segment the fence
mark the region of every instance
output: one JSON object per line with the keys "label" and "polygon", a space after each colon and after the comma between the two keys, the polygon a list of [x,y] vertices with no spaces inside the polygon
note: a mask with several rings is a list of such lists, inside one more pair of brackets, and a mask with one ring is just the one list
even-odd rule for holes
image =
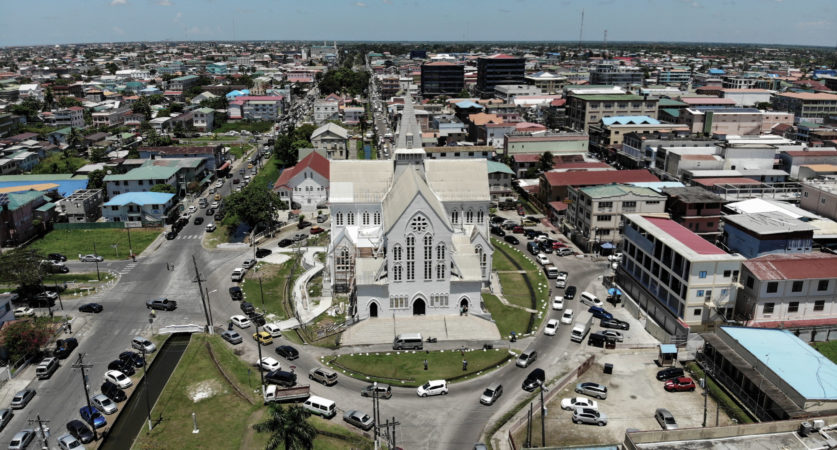
{"label": "fence", "polygon": [[125,228],[125,224],[122,222],[82,222],[78,223],[54,223],[52,227],[56,230],[67,230],[90,229],[114,229]]}

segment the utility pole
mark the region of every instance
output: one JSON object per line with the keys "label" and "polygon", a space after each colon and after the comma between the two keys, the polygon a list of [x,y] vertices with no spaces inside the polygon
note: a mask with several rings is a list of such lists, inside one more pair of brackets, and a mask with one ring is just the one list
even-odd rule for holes
{"label": "utility pole", "polygon": [[[92,405],[91,407],[87,381],[87,376],[84,370],[90,368],[94,365],[90,364],[84,364],[83,361],[84,353],[78,353],[78,362],[71,367],[81,370],[84,392],[85,392],[85,398],[88,408],[88,410],[92,410]],[[90,424],[93,431],[94,437],[94,441],[98,439],[98,434],[96,428],[93,424]]]}
{"label": "utility pole", "polygon": [[704,398],[703,419],[702,427],[706,427],[707,425],[707,402],[708,398],[707,381],[705,376],[702,380],[702,382],[704,390],[703,394]]}
{"label": "utility pole", "polygon": [[524,446],[528,448],[529,447],[531,447],[532,419],[533,403],[530,403],[530,408],[527,417],[527,429],[526,440]]}
{"label": "utility pole", "polygon": [[213,334],[212,326],[209,315],[202,285],[202,281],[198,268],[195,256],[192,257],[195,270],[195,277],[196,277],[194,281],[198,283],[199,291],[201,297],[201,301],[207,323],[208,332],[210,335]]}
{"label": "utility pole", "polygon": [[94,254],[94,258],[96,267],[97,275],[97,281],[101,281],[99,268],[97,251],[96,250],[96,245],[94,240],[93,244]]}
{"label": "utility pole", "polygon": [[[261,391],[262,397],[264,400],[265,389],[265,385],[264,378],[263,369],[261,365],[262,361],[262,353],[261,349],[262,345],[259,339],[258,340],[259,334],[259,325],[254,321],[257,340],[258,356],[259,356],[258,363],[258,367],[260,376],[261,384]],[[256,316],[253,316],[251,320],[263,317],[263,313]]]}
{"label": "utility pole", "polygon": [[264,306],[264,300],[262,284],[262,278],[263,277],[259,276],[259,284],[261,301],[263,306]]}
{"label": "utility pole", "polygon": [[544,388],[542,384],[540,387],[541,417],[541,422],[542,428],[541,432],[542,438],[542,447],[546,447],[545,440],[545,415],[546,411],[544,403]]}
{"label": "utility pole", "polygon": [[131,239],[130,228],[126,223],[126,227],[128,236],[129,246],[129,251],[130,255],[134,260],[134,255],[133,253]]}
{"label": "utility pole", "polygon": [[373,418],[374,424],[373,428],[374,432],[374,446],[375,450],[379,449],[379,427],[377,409],[378,404],[377,402],[378,392],[377,387],[378,383],[373,381],[373,394],[372,398],[373,402]]}
{"label": "utility pole", "polygon": [[49,423],[49,420],[42,420],[39,414],[38,414],[35,419],[26,419],[31,426],[34,422],[38,424],[39,429],[42,442],[42,448],[49,448],[48,439],[46,432],[44,429],[44,423]]}

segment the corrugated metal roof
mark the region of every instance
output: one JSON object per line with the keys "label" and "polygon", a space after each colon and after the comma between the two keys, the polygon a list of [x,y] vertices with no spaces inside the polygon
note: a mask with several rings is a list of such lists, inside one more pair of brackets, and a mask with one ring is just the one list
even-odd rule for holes
{"label": "corrugated metal roof", "polygon": [[103,205],[106,206],[122,206],[131,203],[141,205],[157,205],[166,204],[175,194],[168,193],[148,192],[132,192],[128,193],[122,194],[116,196]]}

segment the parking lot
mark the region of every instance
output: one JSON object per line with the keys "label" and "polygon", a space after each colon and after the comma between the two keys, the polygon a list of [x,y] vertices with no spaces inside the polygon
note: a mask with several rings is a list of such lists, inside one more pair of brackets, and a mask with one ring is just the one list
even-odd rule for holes
{"label": "parking lot", "polygon": [[[548,402],[546,419],[547,439],[546,445],[580,445],[615,444],[623,441],[625,429],[656,430],[661,428],[653,416],[657,408],[666,408],[673,414],[680,428],[702,427],[704,404],[702,390],[699,386],[694,392],[666,392],[663,387],[664,383],[656,380],[655,375],[660,369],[655,362],[657,351],[638,351],[632,354],[621,351],[598,353],[596,361],[579,381],[600,383],[608,387],[608,397],[604,400],[597,400],[599,410],[607,416],[609,422],[604,426],[572,423],[572,411],[561,410],[560,403],[563,398],[579,396],[574,390],[576,383],[571,383]],[[540,416],[538,414],[532,426],[532,446],[541,446]],[[716,405],[710,396],[708,403],[707,425],[715,426]],[[514,432],[515,443],[522,445],[526,437],[526,425]],[[718,421],[721,426],[733,423],[721,410]],[[605,374],[602,367],[606,363],[613,364],[613,374]],[[537,403],[534,411],[538,411]]]}

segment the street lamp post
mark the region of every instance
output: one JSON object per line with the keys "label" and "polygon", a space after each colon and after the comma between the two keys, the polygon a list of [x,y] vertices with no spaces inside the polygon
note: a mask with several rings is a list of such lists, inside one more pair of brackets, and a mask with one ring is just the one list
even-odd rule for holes
{"label": "street lamp post", "polygon": [[210,299],[209,294],[214,293],[218,291],[217,289],[210,291],[206,287],[206,292],[207,310],[209,318],[210,325],[209,326],[209,335],[213,334],[213,321],[211,307]]}
{"label": "street lamp post", "polygon": [[[259,339],[259,325],[255,322],[256,326],[255,327],[258,352],[259,359],[258,360],[258,368],[260,376],[260,382],[262,398],[264,398],[265,390],[265,384],[263,370],[262,365],[262,345]],[[254,319],[263,317],[263,314],[260,314],[252,317],[253,321]]]}

